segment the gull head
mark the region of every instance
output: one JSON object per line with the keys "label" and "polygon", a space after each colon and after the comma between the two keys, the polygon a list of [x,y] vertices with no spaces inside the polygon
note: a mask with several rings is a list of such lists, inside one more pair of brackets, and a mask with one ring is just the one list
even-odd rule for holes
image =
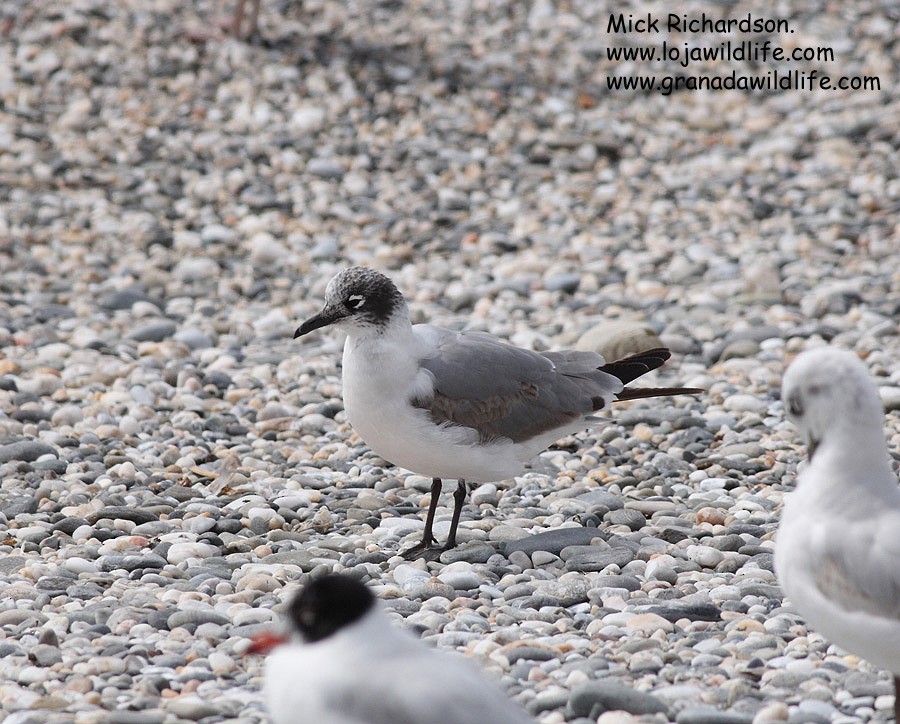
{"label": "gull head", "polygon": [[326,287],[324,307],[319,313],[308,319],[296,330],[294,337],[300,337],[316,329],[331,325],[338,326],[348,332],[359,332],[376,331],[386,328],[396,315],[406,315],[406,304],[403,296],[390,279],[379,272],[365,267],[352,267],[342,271],[332,278]]}
{"label": "gull head", "polygon": [[783,378],[782,397],[787,416],[798,429],[808,447],[811,460],[822,441],[841,438],[844,445],[852,447],[855,440],[872,432],[878,440],[882,439],[883,410],[878,393],[865,365],[854,353],[830,347],[821,347],[802,352],[789,366]]}
{"label": "gull head", "polygon": [[375,600],[370,590],[358,580],[346,575],[330,574],[314,579],[297,594],[291,603],[288,612],[289,619],[293,627],[305,642],[310,643],[326,639],[341,629],[359,620],[373,608]]}

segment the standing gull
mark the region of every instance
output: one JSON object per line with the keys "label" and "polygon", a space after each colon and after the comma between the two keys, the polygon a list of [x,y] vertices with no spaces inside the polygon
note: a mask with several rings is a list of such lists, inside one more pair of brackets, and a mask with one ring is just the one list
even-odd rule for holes
{"label": "standing gull", "polygon": [[624,385],[663,364],[670,354],[666,348],[654,349],[608,364],[598,353],[572,350],[540,353],[512,346],[491,335],[478,332],[456,332],[429,324],[411,325],[406,300],[389,278],[373,269],[355,266],[338,273],[326,286],[324,309],[297,328],[295,338],[332,324],[347,332],[343,355],[343,399],[349,421],[372,450],[394,464],[432,478],[431,497],[422,543],[404,552],[404,556],[419,552],[436,544],[432,527],[443,478],[458,480],[446,549],[454,547],[462,506],[467,493],[466,482],[491,482],[519,475],[529,460],[561,437],[599,422],[593,414],[613,401],[703,392],[692,388],[629,388]]}
{"label": "standing gull", "polygon": [[392,626],[367,587],[352,577],[331,574],[312,580],[292,601],[287,612],[292,633],[291,639],[268,633],[256,636],[249,652],[270,653],[266,662],[264,694],[274,724],[487,724],[533,724],[533,720],[486,680],[486,676],[458,655],[437,653],[405,632]]}
{"label": "standing gull", "polygon": [[788,597],[813,627],[835,643],[893,674],[895,691],[895,720],[900,719],[900,648],[900,488],[891,467],[883,427],[884,417],[880,398],[864,364],[852,353],[827,347],[802,352],[789,367],[783,381],[782,398],[789,417],[808,446],[810,462],[798,477],[797,490],[785,502],[774,555],[777,574]]}

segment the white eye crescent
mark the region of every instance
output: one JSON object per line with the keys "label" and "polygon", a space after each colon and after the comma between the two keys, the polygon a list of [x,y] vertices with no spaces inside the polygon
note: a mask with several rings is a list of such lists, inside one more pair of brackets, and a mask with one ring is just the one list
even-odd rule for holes
{"label": "white eye crescent", "polygon": [[361,295],[352,295],[347,298],[346,305],[353,309],[360,309],[365,303],[365,297]]}

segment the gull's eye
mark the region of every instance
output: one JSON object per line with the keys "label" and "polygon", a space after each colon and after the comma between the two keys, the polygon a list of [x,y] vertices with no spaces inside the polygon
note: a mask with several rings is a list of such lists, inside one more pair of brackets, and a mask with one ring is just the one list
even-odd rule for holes
{"label": "gull's eye", "polygon": [[788,409],[791,415],[795,417],[801,417],[805,411],[799,395],[790,395],[788,402]]}
{"label": "gull's eye", "polygon": [[365,303],[365,297],[361,295],[350,295],[345,302],[345,306],[349,309],[353,310],[357,310],[361,308]]}

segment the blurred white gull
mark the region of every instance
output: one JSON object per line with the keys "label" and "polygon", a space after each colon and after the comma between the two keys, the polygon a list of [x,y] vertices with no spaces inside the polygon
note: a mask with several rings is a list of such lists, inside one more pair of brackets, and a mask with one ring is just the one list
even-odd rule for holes
{"label": "blurred white gull", "polygon": [[287,616],[292,630],[290,639],[272,635],[259,635],[249,650],[254,653],[269,653],[265,669],[264,695],[273,724],[534,724],[534,720],[512,702],[482,672],[460,655],[440,653],[421,643],[410,634],[392,625],[367,587],[351,576],[331,574],[314,579],[292,600]]}
{"label": "blurred white gull", "polygon": [[[900,486],[891,466],[883,429],[884,415],[878,392],[864,364],[852,353],[825,347],[802,352],[789,367],[783,380],[782,397],[788,418],[796,425],[809,450],[810,462],[798,477],[797,490],[786,500],[777,537],[775,560],[777,574],[788,597],[813,628],[839,646],[894,674],[895,696],[900,686]],[[900,722],[900,697],[895,697],[895,719]]]}

